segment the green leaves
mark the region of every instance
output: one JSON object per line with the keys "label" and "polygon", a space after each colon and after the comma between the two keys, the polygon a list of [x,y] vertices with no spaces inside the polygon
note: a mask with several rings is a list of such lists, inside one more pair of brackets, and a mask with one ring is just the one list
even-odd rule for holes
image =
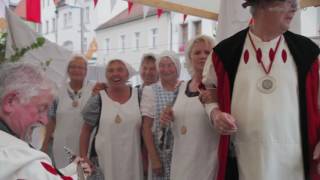
{"label": "green leaves", "polygon": [[[38,37],[35,42],[30,45],[30,46],[25,47],[18,49],[20,48],[13,47],[15,54],[11,55],[7,60],[5,57],[6,41],[7,33],[2,33],[4,34],[0,34],[0,64],[6,62],[17,62],[24,54],[30,50],[39,48],[40,47],[44,44],[46,40],[42,37]],[[46,65],[49,66],[50,62],[53,60],[49,60],[44,63],[49,65]]]}

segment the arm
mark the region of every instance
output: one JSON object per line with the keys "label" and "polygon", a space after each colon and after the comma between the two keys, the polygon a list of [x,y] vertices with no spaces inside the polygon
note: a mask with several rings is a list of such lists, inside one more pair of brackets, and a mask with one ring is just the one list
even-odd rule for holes
{"label": "arm", "polygon": [[80,137],[80,157],[85,158],[83,159],[88,160],[88,157],[87,157],[89,145],[91,132],[93,131],[94,127],[85,122],[82,127]]}
{"label": "arm", "polygon": [[48,112],[48,116],[49,122],[46,126],[46,132],[44,141],[41,150],[47,154],[49,149],[48,149],[50,141],[53,136],[54,130],[55,132],[56,120],[56,115],[58,103],[58,99],[55,99],[51,105],[50,106]]}
{"label": "arm", "polygon": [[142,125],[144,143],[145,143],[148,153],[149,158],[152,166],[153,172],[157,174],[158,175],[162,174],[162,165],[154,143],[152,132],[153,120],[154,119],[146,116],[144,116],[143,119],[143,127]]}
{"label": "arm", "polygon": [[54,118],[55,119],[50,119],[48,124],[46,126],[46,132],[45,137],[42,148],[41,149],[43,152],[48,153],[49,148],[49,144],[54,132],[56,124],[56,119]]}
{"label": "arm", "polygon": [[142,134],[144,142],[146,147],[153,171],[155,174],[160,175],[162,174],[162,165],[154,143],[152,130],[153,122],[153,121],[155,117],[155,110],[156,112],[155,105],[156,101],[154,93],[152,87],[148,86],[144,87],[142,94],[141,105],[142,106],[140,106],[143,118],[142,130]]}
{"label": "arm", "polygon": [[[217,102],[213,102],[211,103],[205,104],[205,108],[210,120],[213,125],[213,126],[217,131],[218,132],[223,135],[229,135],[237,131],[236,121],[235,121],[234,117],[227,113],[221,111],[219,107]],[[213,87],[217,87],[218,83],[217,82],[217,75],[215,71],[215,69],[212,62],[212,58],[219,58],[214,53],[213,51],[210,56],[208,56],[203,72],[203,77],[202,81],[205,86],[209,89]],[[219,98],[218,96],[217,99]]]}

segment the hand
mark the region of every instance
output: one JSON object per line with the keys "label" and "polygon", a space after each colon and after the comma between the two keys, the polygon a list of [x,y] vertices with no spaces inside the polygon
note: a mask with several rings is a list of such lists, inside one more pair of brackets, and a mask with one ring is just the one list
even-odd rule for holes
{"label": "hand", "polygon": [[223,135],[230,135],[236,132],[237,130],[236,122],[234,118],[234,117],[227,113],[221,111],[217,109],[215,109],[211,112],[211,116],[213,123],[214,127],[218,132],[219,133]]}
{"label": "hand", "polygon": [[318,160],[317,169],[318,174],[320,175],[320,141],[316,146],[314,151],[313,154],[313,158],[314,160]]}
{"label": "hand", "polygon": [[216,88],[209,88],[211,89],[202,90],[198,89],[199,93],[200,91],[199,98],[200,102],[203,104],[207,104],[215,102],[217,102],[217,93]]}
{"label": "hand", "polygon": [[168,107],[164,108],[160,115],[160,121],[161,125],[166,126],[168,126],[173,120],[173,111],[171,106],[166,106]]}
{"label": "hand", "polygon": [[107,86],[107,84],[102,82],[97,82],[94,86],[92,90],[92,94],[95,95],[99,93],[99,91],[105,89]]}
{"label": "hand", "polygon": [[163,171],[162,164],[158,156],[156,159],[152,160],[151,161],[152,172],[157,176],[162,176],[164,172]]}
{"label": "hand", "polygon": [[76,157],[74,161],[72,162],[75,163],[81,167],[83,171],[85,176],[90,176],[92,174],[93,170],[93,165],[91,161],[88,158],[84,158]]}

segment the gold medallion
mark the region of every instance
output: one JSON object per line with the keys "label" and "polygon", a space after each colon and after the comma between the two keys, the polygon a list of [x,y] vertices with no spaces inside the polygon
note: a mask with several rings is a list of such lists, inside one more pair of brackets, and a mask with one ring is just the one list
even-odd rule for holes
{"label": "gold medallion", "polygon": [[187,133],[187,130],[186,126],[182,126],[180,130],[181,134],[184,135]]}
{"label": "gold medallion", "polygon": [[120,124],[122,120],[118,114],[115,119],[115,123],[118,124]]}
{"label": "gold medallion", "polygon": [[74,107],[78,107],[79,103],[77,100],[73,100],[72,105]]}

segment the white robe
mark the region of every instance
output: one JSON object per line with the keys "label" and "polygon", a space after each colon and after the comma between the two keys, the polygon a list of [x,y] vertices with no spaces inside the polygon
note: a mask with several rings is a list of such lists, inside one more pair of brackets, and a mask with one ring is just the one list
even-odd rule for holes
{"label": "white robe", "polygon": [[[301,141],[299,117],[297,70],[291,54],[283,37],[274,61],[271,71],[269,75],[276,79],[276,90],[270,94],[266,94],[259,91],[257,87],[258,80],[266,75],[261,66],[257,61],[255,52],[247,36],[237,72],[233,90],[231,106],[231,113],[235,118],[239,130],[231,137],[235,147],[238,164],[240,180],[281,180],[285,179],[296,180],[304,180]],[[256,47],[262,49],[262,60],[268,69],[269,63],[269,48],[275,48],[278,38],[268,42],[263,42],[253,34],[251,34]],[[204,72],[204,77],[203,82],[207,85],[211,83],[216,84],[216,75],[210,59],[207,63]],[[246,64],[244,60],[244,53],[246,49],[249,53],[249,58]],[[283,50],[287,52],[287,58],[284,63],[282,55]]]}
{"label": "white robe", "polygon": [[83,86],[81,91],[82,93],[81,98],[78,100],[79,104],[76,108],[72,106],[72,100],[69,96],[68,91],[67,93],[68,84],[61,88],[59,92],[58,99],[58,103],[56,117],[56,125],[54,133],[53,148],[53,155],[55,164],[57,168],[61,168],[65,166],[70,163],[67,155],[64,149],[66,147],[73,151],[76,155],[79,155],[79,140],[82,126],[84,121],[82,117],[81,112],[83,108],[86,104],[91,95],[94,84],[92,83],[88,83]]}
{"label": "white robe", "polygon": [[[51,172],[45,168],[43,164],[51,166],[51,161],[47,154],[37,150],[30,148],[28,144],[25,142],[5,132],[0,131],[0,180],[12,180],[23,179],[30,180],[28,179],[41,180],[61,180],[60,176]],[[72,179],[77,179],[76,164],[72,164],[60,171],[62,174],[69,176],[73,176]]]}
{"label": "white robe", "polygon": [[[105,91],[100,92],[102,104],[100,121],[95,143],[96,151],[98,155],[99,163],[104,174],[105,180],[139,180],[143,179],[142,167],[141,146],[140,139],[141,141],[141,117],[138,100],[137,88],[132,88],[132,94],[128,101],[123,104],[114,101],[107,95]],[[116,121],[116,115],[120,115],[121,121]]]}
{"label": "white robe", "polygon": [[[174,117],[173,126],[174,142],[172,158],[170,179],[175,180],[213,180],[216,174],[218,145],[219,141],[219,135],[215,132],[202,104],[200,102],[198,96],[192,97],[186,97],[185,90],[188,83],[182,83],[179,89],[179,93],[173,108]],[[181,133],[181,128],[186,127],[188,131],[184,134]]]}

